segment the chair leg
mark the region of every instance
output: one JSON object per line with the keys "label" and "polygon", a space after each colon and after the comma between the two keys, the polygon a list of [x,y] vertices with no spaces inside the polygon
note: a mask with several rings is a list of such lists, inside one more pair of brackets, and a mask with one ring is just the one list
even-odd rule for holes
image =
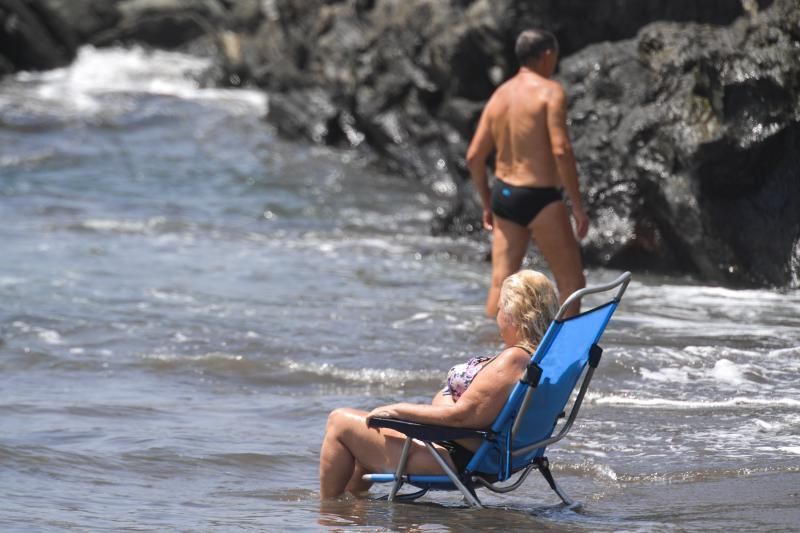
{"label": "chair leg", "polygon": [[404,445],[395,475],[395,482],[388,497],[388,501],[393,501],[398,491],[404,482],[403,480],[408,457],[413,438],[407,437],[404,443]]}
{"label": "chair leg", "polygon": [[573,507],[580,506],[580,504],[576,504],[559,486],[554,479],[549,468],[549,462],[546,457],[542,457],[537,461],[537,465],[540,472],[546,480],[551,488],[561,499],[566,506]]}
{"label": "chair leg", "polygon": [[465,487],[469,492],[477,503],[479,508],[482,508],[482,504],[473,486],[465,486]]}
{"label": "chair leg", "polygon": [[[416,492],[405,494],[396,494],[394,497],[394,501],[398,501],[405,502],[413,501],[421,497],[426,494],[429,490],[427,487]],[[373,501],[388,501],[389,494],[378,497],[372,498]]]}
{"label": "chair leg", "polygon": [[413,501],[421,497],[426,494],[430,489],[426,488],[413,493],[403,494],[396,495],[395,499],[399,501],[407,502],[409,501]]}
{"label": "chair leg", "polygon": [[461,482],[456,474],[438,453],[434,447],[428,442],[424,444],[445,472],[448,477],[451,481],[460,491],[463,495],[465,499],[471,506],[481,508],[483,508],[474,491],[469,489]]}

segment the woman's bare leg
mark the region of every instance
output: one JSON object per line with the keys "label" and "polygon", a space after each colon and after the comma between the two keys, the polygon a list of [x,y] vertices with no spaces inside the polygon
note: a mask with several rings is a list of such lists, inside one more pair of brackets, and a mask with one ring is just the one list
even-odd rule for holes
{"label": "woman's bare leg", "polygon": [[340,434],[348,420],[344,419],[349,415],[342,410],[336,410],[329,415],[327,427],[320,454],[320,496],[324,499],[340,495],[343,491],[355,472],[355,458],[340,439]]}
{"label": "woman's bare leg", "polygon": [[[325,499],[340,496],[348,487],[359,488],[353,481],[357,471],[362,469],[367,472],[381,472],[394,471],[399,461],[406,436],[394,430],[368,428],[366,424],[367,412],[348,408],[335,409],[329,416],[327,427],[320,454],[320,498]],[[423,444],[415,441],[412,445],[407,464],[407,471],[411,473],[424,474],[443,474],[442,469]],[[453,464],[444,451],[443,456],[448,463]]]}
{"label": "woman's bare leg", "polygon": [[353,494],[360,494],[368,491],[372,485],[372,482],[365,481],[362,477],[365,474],[369,474],[370,472],[358,463],[356,463],[353,474],[344,491]]}

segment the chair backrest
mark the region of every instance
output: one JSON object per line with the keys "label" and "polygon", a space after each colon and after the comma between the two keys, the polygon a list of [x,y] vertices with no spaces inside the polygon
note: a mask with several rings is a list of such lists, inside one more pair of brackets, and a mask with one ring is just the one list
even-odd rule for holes
{"label": "chair backrest", "polygon": [[[484,442],[467,467],[468,472],[488,474],[502,481],[544,453],[545,447],[539,447],[513,458],[509,452],[523,448],[551,437],[559,418],[589,361],[590,348],[598,342],[618,304],[630,276],[627,272],[614,283],[601,287],[583,290],[587,292],[599,292],[622,285],[616,296],[608,302],[576,316],[565,319],[556,319],[550,326],[532,358],[542,371],[538,384],[533,390],[524,412],[520,412],[529,385],[521,381],[516,385],[492,427],[497,439],[493,442]],[[519,416],[518,429],[512,440],[512,427]]]}

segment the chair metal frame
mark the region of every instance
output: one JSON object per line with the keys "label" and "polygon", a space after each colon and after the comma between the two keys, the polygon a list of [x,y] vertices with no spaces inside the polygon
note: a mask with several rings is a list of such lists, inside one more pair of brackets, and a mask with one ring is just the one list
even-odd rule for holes
{"label": "chair metal frame", "polygon": [[[528,464],[518,469],[512,476],[519,474],[518,478],[511,483],[492,481],[479,474],[461,475],[453,470],[434,448],[433,442],[477,437],[490,440],[498,436],[490,430],[481,430],[425,425],[397,419],[375,417],[369,420],[369,426],[376,428],[384,427],[397,430],[407,435],[396,471],[392,474],[367,474],[363,476],[364,481],[381,482],[394,482],[390,492],[385,498],[389,501],[412,501],[427,493],[435,485],[441,485],[441,476],[410,476],[405,472],[412,441],[416,439],[422,442],[443,470],[453,487],[460,491],[467,502],[474,507],[483,507],[474,488],[485,488],[497,493],[506,493],[514,490],[520,486],[533,468],[537,468],[552,489],[567,506],[577,505],[556,482],[550,471],[548,458],[543,455],[535,458]],[[569,433],[578,414],[585,395],[601,356],[603,350],[594,343],[590,348],[588,363],[584,371],[579,391],[573,402],[570,412],[557,434],[517,449],[510,450],[511,457],[518,457],[560,441]],[[614,281],[601,285],[586,288],[576,291],[565,300],[555,317],[554,322],[566,320],[565,314],[574,302],[588,295],[618,289],[612,300],[587,312],[587,313],[613,302],[618,304],[627,288],[631,278],[631,272],[625,272]],[[517,434],[542,372],[532,357],[526,374],[521,381],[528,386],[511,428],[511,442]],[[417,492],[406,494],[397,494],[405,483],[425,485],[425,479],[431,479],[431,485],[424,486]],[[442,490],[453,490],[448,486],[441,486]],[[566,415],[562,412],[560,418]]]}

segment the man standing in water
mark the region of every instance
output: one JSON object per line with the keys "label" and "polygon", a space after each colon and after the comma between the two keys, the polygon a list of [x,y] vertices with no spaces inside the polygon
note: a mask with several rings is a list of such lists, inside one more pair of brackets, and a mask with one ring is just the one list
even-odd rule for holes
{"label": "man standing in water", "polygon": [[[485,228],[493,231],[492,256],[492,278],[485,309],[488,316],[495,317],[497,311],[500,288],[505,278],[519,270],[530,240],[535,241],[553,273],[562,302],[573,292],[585,286],[580,250],[562,197],[561,186],[566,190],[576,224],[577,239],[582,239],[588,231],[589,222],[582,206],[575,159],[567,132],[565,91],[559,83],[551,79],[558,60],[558,44],[552,33],[536,30],[525,30],[519,36],[514,49],[521,68],[516,75],[498,87],[485,106],[467,154],[467,163],[483,205],[483,223]],[[495,165],[496,183],[491,193],[487,179],[487,159],[496,150]],[[580,302],[576,302],[569,311],[569,315],[580,312]]]}

